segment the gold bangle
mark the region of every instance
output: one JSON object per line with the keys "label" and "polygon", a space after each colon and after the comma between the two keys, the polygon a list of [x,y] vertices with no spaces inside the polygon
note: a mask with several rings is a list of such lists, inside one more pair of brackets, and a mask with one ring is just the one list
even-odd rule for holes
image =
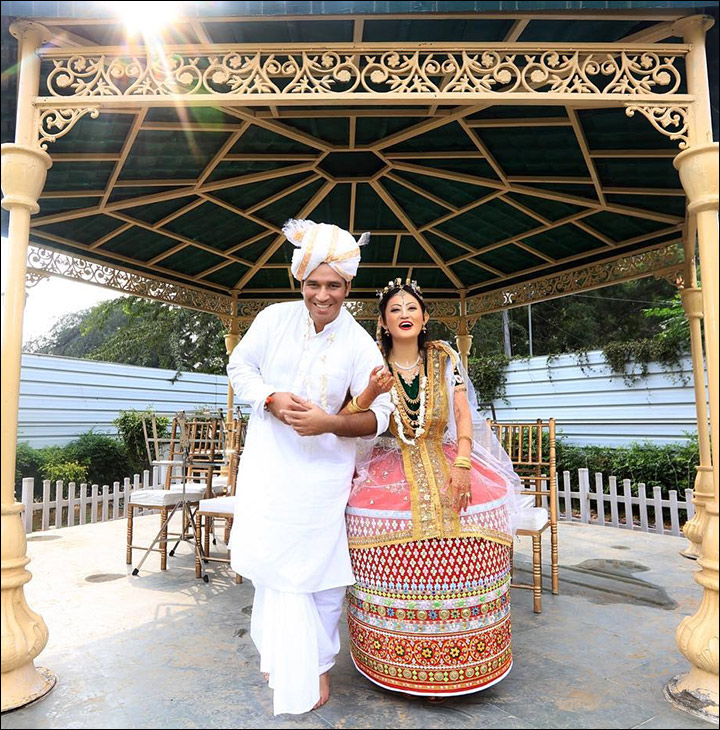
{"label": "gold bangle", "polygon": [[463,463],[458,463],[457,461],[453,463],[453,466],[459,468],[469,470],[471,470],[471,464],[462,462]]}
{"label": "gold bangle", "polygon": [[464,435],[460,436],[458,436],[458,443],[462,440],[466,440],[472,445],[470,446],[474,445],[474,441],[472,437]]}
{"label": "gold bangle", "polygon": [[471,469],[471,462],[469,458],[465,457],[457,457],[453,463],[453,467],[454,466],[465,469]]}
{"label": "gold bangle", "polygon": [[351,402],[352,406],[356,409],[355,413],[366,412],[370,410],[370,408],[364,408],[360,406],[359,405],[357,401],[357,396],[356,396],[352,398]]}

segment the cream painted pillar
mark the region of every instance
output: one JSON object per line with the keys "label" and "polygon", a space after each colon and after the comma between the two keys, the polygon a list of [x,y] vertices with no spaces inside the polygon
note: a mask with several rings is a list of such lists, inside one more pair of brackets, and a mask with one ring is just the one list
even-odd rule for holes
{"label": "cream painted pillar", "polygon": [[460,292],[461,299],[459,304],[460,310],[460,316],[458,319],[458,328],[456,338],[456,345],[464,367],[468,371],[468,361],[471,349],[472,341],[472,336],[469,332],[467,313],[467,305],[464,290]]}
{"label": "cream painted pillar", "polygon": [[687,91],[695,97],[688,119],[689,148],[678,154],[674,162],[688,199],[688,214],[696,216],[703,306],[706,358],[709,388],[713,500],[707,503],[705,509],[707,517],[695,581],[703,588],[702,602],[696,614],[685,618],[678,627],[676,637],[679,649],[691,664],[690,672],[673,677],[665,687],[665,696],[678,707],[711,722],[718,721],[719,622],[718,601],[719,576],[718,479],[720,429],[719,394],[720,384],[718,336],[718,142],[713,143],[705,46],[705,33],[714,21],[706,16],[693,16],[677,21],[674,31],[692,46],[686,58]]}
{"label": "cream painted pillar", "polygon": [[[701,325],[702,315],[702,292],[696,285],[694,271],[690,281],[691,285],[679,290],[684,310],[689,321],[695,397],[698,427],[699,463],[695,480],[693,501],[696,509],[694,517],[684,525],[683,531],[691,544],[681,555],[694,559],[699,558],[702,538],[707,520],[706,504],[713,501],[714,495],[709,435],[708,431],[703,349]],[[686,247],[686,258],[694,257],[694,235],[690,245]]]}
{"label": "cream painted pillar", "polygon": [[50,156],[38,147],[32,102],[39,89],[40,61],[35,52],[47,35],[47,29],[35,23],[23,22],[12,25],[10,30],[19,42],[18,107],[16,121],[16,142],[1,145],[3,207],[9,211],[9,271],[2,331],[2,358],[0,468],[1,538],[0,569],[2,628],[1,677],[2,712],[20,707],[45,695],[55,684],[56,676],[46,669],[34,667],[34,660],[47,644],[48,631],[43,619],[26,604],[23,587],[32,577],[26,567],[29,562],[24,525],[21,519],[23,506],[14,500],[14,488],[22,338],[22,324],[25,300],[26,261],[29,238],[30,216],[40,210],[37,201],[45,182],[47,170],[51,165]]}
{"label": "cream painted pillar", "polygon": [[[235,427],[233,411],[234,409],[234,392],[231,384],[228,381],[227,402],[226,426],[227,442],[234,443],[234,431]],[[237,317],[232,317],[229,331],[225,336],[226,353],[229,357],[240,340],[239,329],[239,322]],[[221,473],[227,476],[229,473],[229,466],[227,464],[222,468]],[[229,457],[232,449],[226,447],[226,457]]]}

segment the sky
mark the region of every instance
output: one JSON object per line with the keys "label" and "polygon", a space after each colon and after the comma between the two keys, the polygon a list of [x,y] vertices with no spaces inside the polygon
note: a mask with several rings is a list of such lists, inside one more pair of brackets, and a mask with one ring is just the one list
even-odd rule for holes
{"label": "sky", "polygon": [[[48,332],[56,322],[66,314],[89,308],[101,302],[123,296],[120,292],[55,276],[51,276],[28,289],[23,325],[23,345],[35,338]],[[2,301],[4,310],[7,270],[8,240],[2,238]]]}

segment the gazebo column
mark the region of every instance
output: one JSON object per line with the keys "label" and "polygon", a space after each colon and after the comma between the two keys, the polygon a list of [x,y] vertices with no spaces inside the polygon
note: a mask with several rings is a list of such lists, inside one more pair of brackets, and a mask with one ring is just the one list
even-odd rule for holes
{"label": "gazebo column", "polygon": [[49,32],[37,23],[23,22],[11,26],[11,32],[19,41],[18,94],[15,143],[3,144],[1,148],[3,207],[9,211],[9,242],[8,279],[3,319],[1,408],[2,420],[0,447],[2,463],[0,467],[1,537],[1,557],[0,568],[2,628],[1,664],[2,678],[2,712],[18,708],[43,696],[55,686],[56,678],[52,672],[34,666],[34,660],[47,644],[48,631],[43,619],[29,608],[25,599],[23,586],[31,580],[31,574],[26,568],[28,563],[26,535],[21,516],[24,507],[14,499],[14,491],[22,338],[22,327],[25,299],[26,264],[30,227],[30,216],[40,210],[37,201],[43,188],[51,159],[38,145],[33,102],[39,88],[40,60],[35,53]]}
{"label": "gazebo column", "polygon": [[688,132],[689,146],[676,157],[674,163],[689,201],[688,214],[696,216],[703,306],[705,344],[709,387],[713,500],[707,503],[705,509],[707,517],[695,581],[703,588],[702,602],[696,614],[683,620],[677,629],[676,638],[680,650],[691,663],[690,672],[672,678],[665,688],[666,696],[679,707],[707,720],[718,721],[718,681],[719,659],[718,635],[719,541],[718,479],[720,428],[719,400],[718,291],[718,144],[712,142],[712,134],[705,43],[705,33],[714,21],[706,16],[693,16],[678,21],[674,30],[693,46],[686,58],[687,91],[695,97],[688,116]]}
{"label": "gazebo column", "polygon": [[[696,509],[694,517],[684,525],[683,530],[691,545],[681,554],[692,559],[699,557],[702,538],[707,520],[706,504],[713,501],[714,495],[711,460],[711,450],[708,429],[701,322],[702,318],[702,293],[697,284],[693,265],[690,280],[691,285],[679,290],[683,307],[689,322],[694,386],[698,428],[699,464],[694,484],[694,495],[693,499]],[[686,248],[686,260],[693,261],[695,244],[694,238]]]}
{"label": "gazebo column", "polygon": [[463,365],[466,371],[468,370],[468,361],[472,344],[472,336],[469,331],[466,300],[461,292],[460,309],[460,316],[458,319],[458,325],[456,337],[456,343],[461,359]]}

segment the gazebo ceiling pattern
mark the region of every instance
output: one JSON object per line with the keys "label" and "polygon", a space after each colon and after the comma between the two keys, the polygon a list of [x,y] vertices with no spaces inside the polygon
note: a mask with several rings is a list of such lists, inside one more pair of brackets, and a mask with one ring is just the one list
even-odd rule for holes
{"label": "gazebo ceiling pattern", "polygon": [[[686,200],[672,163],[678,143],[658,133],[642,115],[628,117],[623,108],[576,108],[570,98],[565,106],[428,104],[324,105],[320,98],[315,105],[184,107],[123,106],[81,118],[70,132],[48,146],[53,162],[31,231],[32,244],[162,279],[244,299],[296,297],[296,286],[289,269],[292,247],[278,236],[285,219],[300,216],[336,223],[358,235],[367,230],[373,234],[354,284],[355,298],[368,298],[392,276],[412,276],[434,299],[481,296],[569,269],[662,247],[681,240]],[[656,16],[558,17],[347,17],[317,16],[302,19],[194,19],[174,28],[170,43],[311,43],[576,41],[671,42],[669,27],[678,10]],[[51,21],[59,43],[113,45],[122,43],[122,27],[114,23]],[[5,110],[3,124],[5,142],[13,125]],[[45,77],[53,67],[47,58],[42,65]]]}

